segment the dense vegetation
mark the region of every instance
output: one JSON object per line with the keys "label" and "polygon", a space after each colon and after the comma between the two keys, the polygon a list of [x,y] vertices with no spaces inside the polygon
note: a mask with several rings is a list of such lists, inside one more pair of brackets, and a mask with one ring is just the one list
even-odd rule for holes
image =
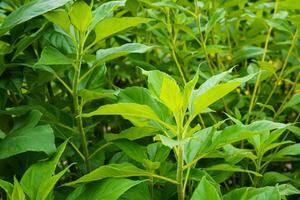
{"label": "dense vegetation", "polygon": [[299,125],[300,111],[300,55],[300,3],[296,0],[205,0],[201,1],[183,0],[129,0],[125,1],[63,0],[0,0],[0,199],[28,200],[112,200],[116,199],[141,200],[179,199],[206,200],[255,200],[300,199],[300,129]]}

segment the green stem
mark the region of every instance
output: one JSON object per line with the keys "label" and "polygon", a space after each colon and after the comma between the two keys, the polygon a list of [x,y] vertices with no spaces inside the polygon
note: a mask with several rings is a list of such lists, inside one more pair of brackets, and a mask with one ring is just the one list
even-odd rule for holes
{"label": "green stem", "polygon": [[178,200],[184,200],[184,193],[183,188],[184,190],[183,181],[183,148],[181,144],[178,147],[177,165],[177,180],[178,184],[177,186]]}
{"label": "green stem", "polygon": [[90,172],[91,168],[89,160],[89,155],[88,146],[82,120],[81,115],[81,111],[82,111],[81,107],[79,103],[78,86],[79,84],[81,67],[83,56],[83,49],[84,43],[82,39],[83,38],[81,33],[80,32],[77,51],[75,72],[73,82],[73,87],[72,94],[73,98],[74,114],[76,118],[76,122],[78,131],[81,137],[81,141],[83,154],[85,159],[84,161],[85,161],[86,170]]}
{"label": "green stem", "polygon": [[[278,78],[278,80],[281,80],[283,75],[284,69],[286,68],[288,61],[289,58],[295,45],[295,42],[297,38],[298,30],[296,30],[296,34],[295,32],[294,36],[292,40],[292,43],[290,47],[286,57],[282,68],[280,74]],[[260,112],[264,112],[263,111],[265,107],[265,105],[267,105],[271,99],[277,87],[277,84],[274,84],[274,88],[273,86],[272,90],[267,98],[267,99],[263,105],[260,111]]]}
{"label": "green stem", "polygon": [[[248,124],[250,120],[251,113],[254,107],[255,103],[257,97],[256,96],[258,89],[260,85],[261,73],[259,73],[256,80],[253,93],[251,99],[249,107],[248,114],[246,120],[246,124]],[[266,57],[269,43],[270,37],[272,32],[272,28],[271,26],[268,30],[267,37],[265,42],[263,54],[262,59],[261,61],[264,62]],[[278,8],[279,0],[276,0],[275,8],[274,12],[274,16],[277,12]]]}

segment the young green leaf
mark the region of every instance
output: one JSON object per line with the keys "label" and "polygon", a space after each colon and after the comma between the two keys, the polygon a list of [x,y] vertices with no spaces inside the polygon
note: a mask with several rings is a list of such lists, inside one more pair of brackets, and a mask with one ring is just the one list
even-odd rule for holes
{"label": "young green leaf", "polygon": [[61,9],[59,9],[45,14],[44,17],[51,22],[57,25],[62,28],[65,32],[69,34],[70,33],[70,29],[71,23],[68,14],[65,10]]}
{"label": "young green leaf", "polygon": [[82,33],[83,33],[86,31],[92,20],[92,14],[90,6],[85,3],[84,1],[80,0],[78,1],[77,1],[73,4],[69,13],[70,19],[72,23],[77,29],[79,31]]}
{"label": "young green leaf", "polygon": [[25,195],[22,188],[20,184],[16,178],[15,176],[14,178],[14,185],[12,195],[12,200],[25,200]]}

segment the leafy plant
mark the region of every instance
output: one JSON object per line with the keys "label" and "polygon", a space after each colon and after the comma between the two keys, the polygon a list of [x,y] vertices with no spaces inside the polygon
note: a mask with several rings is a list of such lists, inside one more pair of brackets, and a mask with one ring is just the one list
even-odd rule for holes
{"label": "leafy plant", "polygon": [[226,1],[186,1],[127,0],[105,1],[81,0],[2,0],[0,4],[0,193],[0,199],[187,199],[295,199],[300,195],[299,168],[299,78],[299,7],[295,1],[288,0]]}

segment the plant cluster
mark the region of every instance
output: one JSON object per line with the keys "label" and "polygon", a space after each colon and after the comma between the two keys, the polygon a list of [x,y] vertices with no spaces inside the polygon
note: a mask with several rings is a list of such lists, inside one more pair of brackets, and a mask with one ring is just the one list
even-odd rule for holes
{"label": "plant cluster", "polygon": [[195,200],[209,199],[213,200],[296,199],[300,197],[300,129],[299,125],[300,111],[300,53],[300,3],[293,0],[162,0],[119,0],[111,1],[75,0],[1,0],[0,8],[0,199],[17,200],[86,200],[158,200],[162,199]]}

